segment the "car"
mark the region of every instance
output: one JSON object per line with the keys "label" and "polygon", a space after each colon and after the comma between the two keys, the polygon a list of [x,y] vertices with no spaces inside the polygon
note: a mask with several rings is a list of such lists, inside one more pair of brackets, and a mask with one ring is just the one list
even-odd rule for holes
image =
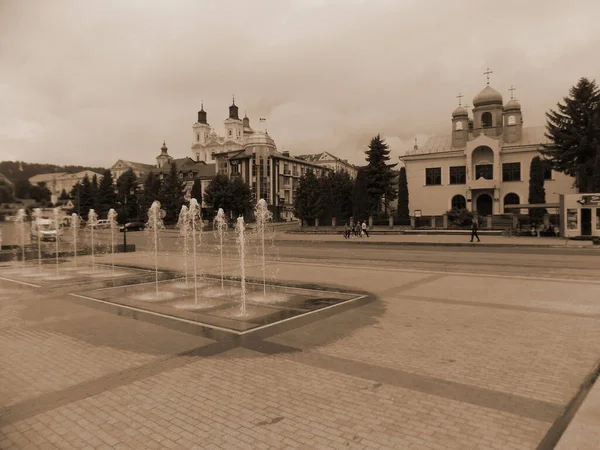
{"label": "car", "polygon": [[57,230],[59,238],[63,234],[62,229],[56,230],[55,226],[52,220],[45,218],[39,218],[33,222],[31,229],[31,236],[32,240],[51,241],[56,241],[57,235]]}
{"label": "car", "polygon": [[142,222],[129,222],[124,225],[124,226],[120,227],[120,231],[122,232],[127,231],[143,231],[145,228],[145,224]]}
{"label": "car", "polygon": [[95,226],[95,228],[99,229],[110,228],[110,224],[109,220],[105,219],[101,219],[103,220],[98,220]]}

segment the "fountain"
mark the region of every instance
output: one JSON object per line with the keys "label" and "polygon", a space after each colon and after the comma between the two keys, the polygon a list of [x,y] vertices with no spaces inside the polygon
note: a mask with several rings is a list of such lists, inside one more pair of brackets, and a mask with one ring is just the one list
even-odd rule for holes
{"label": "fountain", "polygon": [[242,315],[246,314],[246,288],[245,265],[245,226],[243,216],[238,217],[235,229],[237,236],[236,241],[238,245],[238,249],[240,257],[241,285],[241,294],[240,311]]}
{"label": "fountain", "polygon": [[180,213],[178,217],[178,221],[177,226],[180,230],[181,235],[183,238],[184,262],[185,281],[185,285],[188,286],[188,245],[190,229],[190,218],[189,211],[186,205],[182,205]]}
{"label": "fountain", "polygon": [[90,209],[88,215],[88,221],[87,225],[90,229],[91,233],[91,251],[92,267],[92,271],[95,271],[95,259],[94,236],[94,230],[97,225],[98,221],[98,217],[94,209]]}
{"label": "fountain", "polygon": [[19,230],[21,245],[21,265],[23,269],[25,266],[25,224],[26,214],[24,209],[19,209],[16,216],[16,220]]}
{"label": "fountain", "polygon": [[111,235],[111,257],[112,275],[115,276],[115,264],[114,260],[115,248],[114,237],[115,239],[115,233],[117,226],[117,212],[112,208],[108,211],[107,218],[109,223]]}
{"label": "fountain", "polygon": [[155,272],[155,290],[156,298],[158,298],[158,248],[159,250],[158,241],[159,231],[165,228],[162,219],[162,215],[161,206],[160,202],[155,200],[152,204],[148,211],[148,220],[147,227],[149,231],[153,233],[154,252]]}
{"label": "fountain", "polygon": [[42,218],[42,212],[40,208],[35,208],[33,211],[34,224],[36,230],[38,245],[38,263],[41,268],[42,261],[41,250],[41,237],[40,226],[39,222]]}
{"label": "fountain", "polygon": [[216,216],[214,220],[214,227],[217,231],[219,238],[220,261],[221,281],[221,289],[224,290],[224,281],[223,258],[223,239],[224,233],[227,228],[227,220],[224,213],[223,209],[219,208]]}
{"label": "fountain", "polygon": [[53,220],[55,232],[55,260],[56,276],[59,277],[59,243],[60,221],[60,208],[56,207],[53,210]]}
{"label": "fountain", "polygon": [[[201,214],[201,209],[196,199],[192,198],[190,201],[189,214],[189,219],[191,227],[192,240],[193,256],[194,284],[194,293],[195,305],[199,304],[198,303],[197,265],[197,259],[196,257],[197,247],[201,242],[201,235],[203,224]],[[197,244],[197,239],[200,241]]]}
{"label": "fountain", "polygon": [[272,220],[273,216],[271,212],[268,209],[267,203],[264,199],[260,199],[257,204],[255,208],[254,213],[256,221],[256,231],[259,235],[262,249],[262,261],[263,283],[263,292],[266,297],[266,271],[265,248],[265,228],[268,221]]}
{"label": "fountain", "polygon": [[77,267],[77,238],[78,232],[80,225],[80,220],[79,216],[75,213],[74,212],[71,216],[71,227],[73,243],[73,249],[74,267]]}

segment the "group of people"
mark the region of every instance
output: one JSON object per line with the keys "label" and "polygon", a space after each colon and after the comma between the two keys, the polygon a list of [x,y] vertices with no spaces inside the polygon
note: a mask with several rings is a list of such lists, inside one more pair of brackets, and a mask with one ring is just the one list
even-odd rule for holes
{"label": "group of people", "polygon": [[361,237],[364,235],[367,237],[369,237],[367,224],[364,220],[361,225],[360,221],[359,221],[351,226],[347,223],[345,224],[344,231],[344,238],[349,239],[353,235],[356,237]]}

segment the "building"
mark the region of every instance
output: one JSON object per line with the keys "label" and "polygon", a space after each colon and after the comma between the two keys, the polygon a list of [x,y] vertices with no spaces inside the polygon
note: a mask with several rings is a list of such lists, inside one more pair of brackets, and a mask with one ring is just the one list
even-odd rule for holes
{"label": "building", "polygon": [[215,155],[220,153],[243,150],[246,139],[255,132],[250,126],[249,118],[245,115],[244,119],[239,119],[238,108],[235,104],[235,98],[232,104],[229,108],[229,113],[228,118],[224,120],[225,136],[219,136],[216,132],[209,124],[207,120],[207,113],[203,108],[203,103],[198,114],[197,122],[192,126],[193,136],[193,142],[191,148],[192,158],[196,161],[211,164],[215,164]]}
{"label": "building", "polygon": [[349,163],[348,160],[344,160],[335,156],[328,152],[322,152],[322,153],[302,155],[296,157],[299,159],[310,162],[317,165],[329,168],[336,172],[345,171],[349,174],[352,179],[355,179],[358,171],[357,167]]}
{"label": "building", "polygon": [[124,160],[119,160],[114,164],[112,165],[110,169],[113,175],[113,179],[116,181],[122,174],[130,169],[134,172],[138,179],[144,179],[151,170],[156,167],[153,165]]}
{"label": "building", "polygon": [[265,199],[268,205],[285,220],[294,220],[293,210],[294,194],[301,176],[311,169],[317,176],[330,169],[326,167],[290,156],[289,152],[278,152],[274,140],[266,133],[254,132],[251,136],[247,137],[243,148],[214,154],[215,156],[217,173],[226,175],[230,177],[239,176],[250,186],[253,194],[254,200]]}
{"label": "building", "polygon": [[594,194],[578,194],[560,195],[559,201],[560,215],[561,219],[560,228],[561,236],[570,238],[580,236],[595,236],[600,237],[600,193]]}
{"label": "building", "polygon": [[87,174],[90,180],[95,176],[96,176],[99,182],[102,176],[103,175],[89,170],[85,170],[75,173],[75,174],[63,172],[39,174],[29,178],[29,182],[33,185],[40,183],[45,183],[46,187],[50,190],[52,197],[52,203],[56,203],[56,200],[63,190],[68,194],[74,186],[81,182]]}
{"label": "building", "polygon": [[[489,86],[489,80],[488,85],[474,97],[472,114],[460,103],[451,116],[452,130],[450,134],[430,137],[422,148],[416,145],[414,149],[400,158],[406,166],[411,214],[420,209],[422,216],[441,215],[453,208],[465,208],[484,216],[515,211],[510,209],[505,209],[505,205],[528,204],[530,164],[533,158],[540,155],[543,144],[549,143],[545,135],[545,127],[524,127],[521,106],[513,96],[504,106],[501,94]],[[576,193],[573,178],[547,168],[545,172],[546,203],[558,203],[560,194]]]}

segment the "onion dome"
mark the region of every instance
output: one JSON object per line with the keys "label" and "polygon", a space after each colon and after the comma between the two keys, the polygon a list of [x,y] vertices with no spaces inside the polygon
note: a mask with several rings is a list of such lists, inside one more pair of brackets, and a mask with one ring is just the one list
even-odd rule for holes
{"label": "onion dome", "polygon": [[458,106],[453,112],[452,115],[453,119],[455,117],[468,117],[468,113],[466,108],[462,106]]}
{"label": "onion dome", "polygon": [[478,94],[474,97],[473,102],[473,107],[478,107],[492,105],[498,105],[502,106],[503,102],[502,95],[497,91],[492,88],[488,85]]}
{"label": "onion dome", "polygon": [[504,107],[504,110],[507,111],[519,111],[521,110],[521,106],[519,102],[515,99],[511,99]]}

